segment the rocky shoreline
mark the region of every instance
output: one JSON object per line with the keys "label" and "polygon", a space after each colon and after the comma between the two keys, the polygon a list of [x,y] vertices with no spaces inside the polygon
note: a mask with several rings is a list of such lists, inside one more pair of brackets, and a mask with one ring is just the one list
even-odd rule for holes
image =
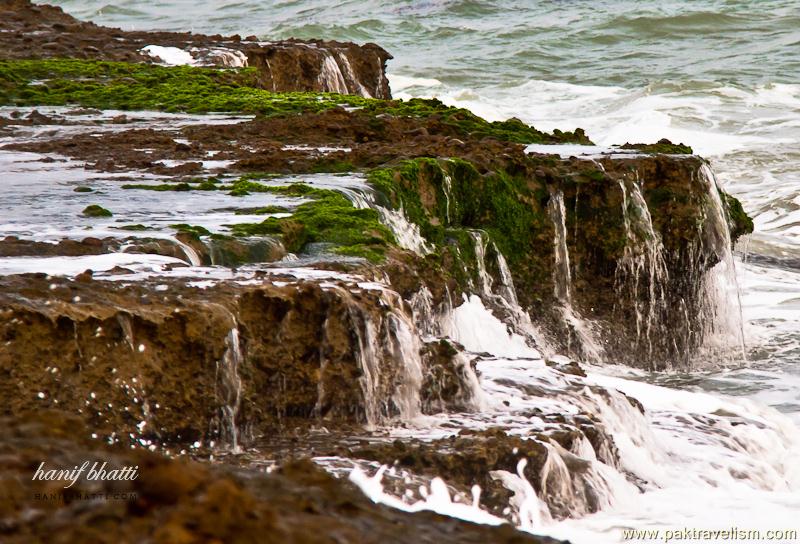
{"label": "rocky shoreline", "polygon": [[[501,427],[455,430],[406,443],[394,440],[388,426],[408,427],[415,417],[467,417],[484,411],[478,381],[495,358],[474,348],[458,328],[458,309],[479,306],[544,354],[537,359],[546,380],[520,385],[524,399],[555,397],[553,382],[570,391],[586,390],[637,419],[644,410],[634,398],[591,384],[579,363],[611,359],[646,369],[689,364],[718,326],[709,305],[708,272],[729,257],[732,242],[753,229],[739,202],[718,188],[706,161],[671,141],[599,149],[581,130],[546,134],[515,119],[493,123],[435,100],[392,101],[384,66],[391,56],[377,45],[290,41],[265,43],[251,38],[120,31],[77,21],[55,8],[13,0],[0,11],[0,158],[24,199],[6,202],[11,225],[0,236],[0,385],[8,431],[0,439],[0,448],[30,448],[5,462],[0,534],[17,541],[58,532],[65,540],[116,530],[133,541],[148,536],[156,541],[255,540],[272,530],[276,541],[311,542],[325,532],[333,541],[548,542],[504,527],[494,528],[373,505],[350,485],[296,457],[372,461],[431,478],[447,472],[451,491],[465,502],[476,484],[491,515],[520,524],[522,507],[514,508],[514,478],[528,479],[555,519],[600,510],[603,499],[593,491],[594,468],[575,455],[589,447],[598,462],[618,466],[615,441],[596,413],[519,409],[513,416],[538,422],[526,437]],[[74,504],[57,503],[58,517],[32,502],[28,470],[58,448],[73,460],[92,452],[153,469],[134,489],[147,499],[134,505],[100,504],[81,512]],[[191,66],[170,66],[141,50],[150,44],[191,55]],[[569,482],[554,481],[553,458],[569,466]],[[267,476],[255,469],[266,459],[284,465]]]}

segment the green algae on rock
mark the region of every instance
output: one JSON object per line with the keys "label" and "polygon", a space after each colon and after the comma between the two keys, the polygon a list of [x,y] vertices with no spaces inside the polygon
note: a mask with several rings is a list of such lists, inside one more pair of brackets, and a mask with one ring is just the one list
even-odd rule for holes
{"label": "green algae on rock", "polygon": [[[536,181],[501,170],[480,174],[473,163],[460,159],[445,159],[422,158],[405,161],[396,166],[370,171],[367,181],[387,199],[390,206],[403,210],[409,220],[419,226],[421,234],[430,242],[451,253],[450,257],[462,261],[474,274],[475,240],[470,231],[479,231],[487,234],[489,239],[521,275],[540,274],[541,270],[534,270],[529,266],[537,260],[531,258],[534,247],[542,232],[550,230],[539,198],[532,186],[536,187]],[[455,275],[468,280],[470,275],[462,276],[460,272],[464,266],[451,269]]]}
{"label": "green algae on rock", "polygon": [[192,225],[182,223],[180,224],[174,224],[170,225],[170,227],[177,230],[178,232],[185,233],[193,237],[198,238],[201,236],[209,236],[212,234],[209,230],[202,226]]}
{"label": "green algae on rock", "polygon": [[[62,105],[73,104],[100,109],[149,110],[196,113],[213,112],[234,112],[276,116],[322,111],[342,106],[362,109],[375,117],[382,115],[402,117],[435,118],[464,137],[485,138],[520,143],[591,143],[583,131],[544,133],[516,119],[499,122],[489,122],[464,109],[449,107],[436,99],[388,100],[373,99],[350,95],[305,92],[275,93],[259,88],[256,68],[222,69],[181,66],[168,67],[146,64],[69,59],[40,59],[36,60],[0,60],[0,105]],[[352,167],[346,162],[332,160],[330,164],[320,164],[321,171],[336,172],[349,171]]]}
{"label": "green algae on rock", "polygon": [[655,153],[668,154],[693,154],[693,149],[689,146],[681,143],[676,145],[667,139],[662,139],[654,144],[635,144],[627,143],[620,146],[621,149],[627,149],[640,151],[644,153],[657,154]]}
{"label": "green algae on rock", "polygon": [[99,205],[94,204],[88,206],[83,210],[82,215],[89,217],[109,217],[113,216],[113,213]]}
{"label": "green algae on rock", "polygon": [[721,190],[719,192],[725,206],[728,220],[732,227],[731,235],[734,240],[744,235],[751,234],[754,229],[754,224],[752,219],[745,211],[740,200]]}
{"label": "green algae on rock", "polygon": [[267,191],[296,196],[311,197],[311,201],[301,204],[291,211],[291,216],[281,218],[269,217],[260,223],[246,223],[230,225],[232,232],[237,236],[270,235],[280,235],[284,245],[288,251],[299,252],[308,243],[329,243],[334,245],[334,252],[346,255],[364,257],[373,263],[382,260],[385,249],[396,244],[393,233],[381,222],[379,213],[372,209],[359,209],[341,193],[331,190],[313,188],[304,184],[294,184],[286,186],[267,186],[248,181],[242,181],[250,190],[256,186],[261,191]]}
{"label": "green algae on rock", "polygon": [[128,224],[130,225],[125,225],[110,227],[119,230],[131,231],[135,232],[140,231],[157,230],[156,228],[147,226],[142,224]]}

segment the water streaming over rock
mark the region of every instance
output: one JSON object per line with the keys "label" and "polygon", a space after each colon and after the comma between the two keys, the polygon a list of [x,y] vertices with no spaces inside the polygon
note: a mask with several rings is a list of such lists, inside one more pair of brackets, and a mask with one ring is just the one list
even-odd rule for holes
{"label": "water streaming over rock", "polygon": [[217,363],[218,393],[222,402],[221,406],[224,425],[222,429],[224,439],[229,443],[232,453],[239,453],[241,449],[239,441],[239,429],[237,419],[241,405],[242,387],[242,381],[239,373],[239,369],[244,359],[238,328],[234,327],[230,331],[225,341],[226,348],[222,358]]}
{"label": "water streaming over rock", "polygon": [[495,252],[500,279],[500,296],[508,302],[512,306],[519,307],[517,293],[514,284],[513,278],[505,258],[497,246],[492,241],[492,246]]}
{"label": "water streaming over rock", "polygon": [[[708,203],[704,231],[707,242],[714,250],[719,261],[703,278],[703,294],[701,318],[699,322],[704,328],[704,337],[705,347],[718,353],[727,351],[728,357],[746,359],[744,322],[742,314],[741,291],[737,277],[727,210],[721,199],[719,186],[714,172],[707,164],[703,164],[697,173],[701,182],[707,187]],[[730,346],[734,345],[739,349],[739,353],[731,353]]]}
{"label": "water streaming over rock", "polygon": [[354,71],[346,54],[340,51],[336,51],[336,56],[338,60],[338,64],[344,69],[344,73],[354,85],[358,95],[368,98],[373,98],[369,91],[365,88],[359,80]]}
{"label": "water streaming over rock", "polygon": [[563,192],[559,190],[551,191],[547,210],[554,227],[554,243],[555,269],[553,277],[555,297],[566,305],[570,305],[572,300],[572,280],[570,266],[569,251],[567,243],[566,214]]}
{"label": "water streaming over rock", "polygon": [[635,172],[635,177],[618,181],[622,195],[622,214],[625,233],[625,245],[622,258],[618,261],[615,273],[615,290],[617,294],[617,302],[623,301],[631,305],[634,311],[637,341],[646,343],[649,356],[653,354],[653,335],[655,330],[662,330],[666,324],[667,300],[664,290],[669,278],[661,236],[654,228],[649,208],[642,192],[642,181],[639,177],[639,173]]}
{"label": "water streaming over rock", "polygon": [[400,296],[393,291],[386,289],[381,292],[381,300],[386,309],[382,312],[371,312],[359,305],[351,304],[348,309],[353,329],[357,337],[357,358],[363,374],[360,380],[364,403],[365,416],[368,426],[373,427],[388,423],[393,417],[405,421],[411,421],[420,415],[420,389],[423,378],[423,364],[420,354],[422,340],[411,317],[406,314]]}
{"label": "water streaming over rock", "polygon": [[[560,302],[563,322],[570,332],[570,349],[576,351],[580,357],[588,361],[597,362],[601,361],[603,357],[603,350],[593,331],[591,323],[583,319],[572,306],[572,277],[567,239],[566,212],[563,191],[552,189],[547,207],[548,214],[554,226],[554,257],[555,267],[553,277],[555,298]],[[573,347],[571,342],[574,337],[577,345]]]}
{"label": "water streaming over rock", "polygon": [[478,287],[480,295],[489,296],[492,294],[492,289],[493,279],[487,270],[486,263],[486,252],[488,241],[482,232],[473,230],[469,232],[474,242],[476,259],[475,260],[477,278],[479,283]]}
{"label": "water streaming over rock", "polygon": [[413,323],[400,309],[394,309],[387,317],[387,335],[385,341],[389,344],[394,361],[401,364],[401,368],[393,397],[393,401],[399,412],[399,417],[404,421],[409,421],[416,417],[420,414],[420,389],[422,382],[423,365],[420,355],[420,340]]}
{"label": "water streaming over rock", "polygon": [[442,172],[443,176],[442,179],[443,183],[442,188],[445,198],[445,207],[446,219],[448,225],[451,221],[450,214],[451,203],[452,183],[452,176],[444,170]]}
{"label": "water streaming over rock", "polygon": [[200,256],[196,250],[190,245],[176,238],[175,243],[181,248],[185,255],[188,261],[191,266],[202,266],[202,260]]}
{"label": "water streaming over rock", "polygon": [[394,210],[381,205],[376,200],[375,193],[369,190],[342,190],[343,194],[351,200],[356,207],[366,209],[373,209],[379,213],[382,223],[392,231],[400,247],[413,251],[419,255],[426,255],[432,251],[432,247],[421,234],[419,225],[408,220],[402,207]]}
{"label": "water streaming over rock", "polygon": [[343,94],[347,94],[348,90],[346,81],[336,60],[330,53],[324,52],[319,78],[320,85],[328,92]]}

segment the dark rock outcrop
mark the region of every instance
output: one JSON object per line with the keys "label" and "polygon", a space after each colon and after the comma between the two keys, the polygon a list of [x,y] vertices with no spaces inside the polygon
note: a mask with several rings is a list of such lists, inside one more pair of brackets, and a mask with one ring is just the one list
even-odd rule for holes
{"label": "dark rock outcrop", "polygon": [[[218,542],[257,543],[436,543],[470,543],[559,544],[556,540],[517,532],[510,524],[496,527],[473,524],[427,512],[410,514],[372,502],[348,482],[335,478],[305,459],[287,463],[269,474],[237,471],[223,466],[167,458],[147,451],[110,446],[88,438],[90,432],[80,421],[58,412],[51,411],[17,418],[0,418],[0,538],[7,543],[27,543],[45,540],[59,542],[153,542],[159,544]],[[107,463],[108,470],[136,467],[136,480],[88,480],[85,475],[67,490],[64,481],[33,481],[32,477],[43,460],[48,468],[71,469],[86,462]]]}
{"label": "dark rock outcrop", "polygon": [[[379,292],[361,290],[341,282],[333,288],[286,278],[289,285],[225,286],[197,290],[174,281],[166,291],[154,291],[147,282],[123,287],[104,281],[62,281],[29,275],[4,277],[0,306],[0,395],[6,400],[1,411],[12,416],[30,413],[49,407],[80,415],[97,433],[136,443],[140,437],[165,442],[192,442],[196,440],[231,440],[232,428],[260,435],[285,425],[287,420],[317,418],[335,423],[373,421],[399,413],[391,400],[395,385],[402,382],[403,362],[392,348],[393,310]],[[362,368],[369,363],[379,373],[366,383]],[[368,339],[365,327],[373,331]]]}

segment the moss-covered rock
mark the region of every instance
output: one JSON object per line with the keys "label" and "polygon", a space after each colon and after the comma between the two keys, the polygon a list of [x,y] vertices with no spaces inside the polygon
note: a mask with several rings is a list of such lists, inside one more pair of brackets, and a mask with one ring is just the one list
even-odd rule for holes
{"label": "moss-covered rock", "polygon": [[[168,67],[146,64],[69,59],[31,59],[25,60],[0,60],[0,105],[63,105],[72,104],[101,109],[181,111],[194,113],[209,112],[231,112],[254,113],[269,116],[281,116],[323,111],[342,106],[361,108],[376,118],[375,127],[379,126],[378,116],[432,118],[464,137],[480,138],[489,137],[503,141],[526,143],[566,142],[591,143],[583,131],[544,133],[516,119],[499,122],[488,122],[465,109],[449,107],[437,100],[413,99],[408,101],[370,99],[357,96],[307,92],[275,93],[260,88],[258,70],[254,68],[226,70],[185,66]],[[317,165],[318,171],[340,172],[353,170],[349,161],[321,160]]]}
{"label": "moss-covered rock", "polygon": [[363,257],[373,262],[381,261],[386,248],[396,244],[394,236],[388,228],[381,223],[379,214],[376,210],[356,208],[344,195],[336,191],[314,188],[304,184],[294,184],[287,186],[268,186],[245,180],[241,180],[234,185],[248,191],[254,190],[306,197],[313,200],[299,205],[291,213],[289,217],[269,217],[260,223],[244,223],[231,225],[232,232],[237,236],[279,235],[287,251],[299,252],[309,243],[328,243],[334,245],[334,251],[340,254]]}
{"label": "moss-covered rock", "polygon": [[754,229],[754,224],[752,219],[745,211],[740,200],[723,191],[720,191],[721,196],[727,212],[728,219],[731,225],[731,236],[735,240],[744,235],[751,234]]}
{"label": "moss-covered rock", "polygon": [[82,214],[87,217],[109,217],[113,216],[113,213],[99,205],[93,204],[88,206],[83,210]]}
{"label": "moss-covered rock", "polygon": [[673,144],[669,139],[662,139],[654,144],[635,144],[627,143],[620,146],[623,149],[628,149],[637,150],[644,153],[657,154],[693,154],[693,149],[689,146],[681,143],[679,144]]}

